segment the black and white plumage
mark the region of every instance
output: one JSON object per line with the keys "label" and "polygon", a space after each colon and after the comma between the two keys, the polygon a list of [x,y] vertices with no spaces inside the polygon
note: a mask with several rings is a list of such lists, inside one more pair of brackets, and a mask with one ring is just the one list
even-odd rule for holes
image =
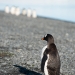
{"label": "black and white plumage", "polygon": [[45,75],[60,75],[60,58],[55,44],[54,43],[54,39],[52,35],[51,34],[47,34],[47,36],[43,36],[45,37],[41,39],[44,40],[48,41],[47,42],[47,46],[44,48],[42,49],[44,49],[42,55],[43,55],[41,61],[41,71],[44,72]]}
{"label": "black and white plumage", "polygon": [[43,54],[45,50],[47,47],[47,45],[43,47],[41,55],[41,60],[43,58]]}

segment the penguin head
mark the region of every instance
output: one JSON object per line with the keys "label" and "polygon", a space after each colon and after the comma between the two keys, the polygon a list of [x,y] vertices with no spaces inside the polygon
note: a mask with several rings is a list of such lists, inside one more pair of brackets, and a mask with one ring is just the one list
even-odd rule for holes
{"label": "penguin head", "polygon": [[50,34],[48,34],[46,35],[41,39],[47,41],[49,43],[54,43],[54,39],[52,35]]}

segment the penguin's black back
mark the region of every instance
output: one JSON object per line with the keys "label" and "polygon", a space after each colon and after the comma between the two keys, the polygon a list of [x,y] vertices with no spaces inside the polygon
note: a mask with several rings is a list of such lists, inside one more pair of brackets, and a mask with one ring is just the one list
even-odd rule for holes
{"label": "penguin's black back", "polygon": [[51,45],[50,43],[50,47],[51,48],[47,49],[46,54],[49,54],[49,59],[47,65],[47,67],[49,75],[60,75],[60,58],[55,44],[53,42]]}
{"label": "penguin's black back", "polygon": [[[48,59],[47,68],[49,75],[60,75],[60,58],[55,44],[54,43],[50,44],[49,50],[47,47],[46,50],[45,49],[44,53],[41,63],[41,71],[44,72],[44,68],[46,60]],[[49,60],[47,56],[47,55],[49,55]]]}

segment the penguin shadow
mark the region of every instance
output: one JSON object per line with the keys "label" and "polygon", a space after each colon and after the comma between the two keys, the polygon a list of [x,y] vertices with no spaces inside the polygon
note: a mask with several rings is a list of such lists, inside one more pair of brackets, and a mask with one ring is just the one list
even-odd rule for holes
{"label": "penguin shadow", "polygon": [[43,75],[39,73],[38,73],[34,71],[32,71],[28,69],[27,69],[24,67],[18,65],[14,65],[12,66],[18,67],[20,73],[27,75]]}

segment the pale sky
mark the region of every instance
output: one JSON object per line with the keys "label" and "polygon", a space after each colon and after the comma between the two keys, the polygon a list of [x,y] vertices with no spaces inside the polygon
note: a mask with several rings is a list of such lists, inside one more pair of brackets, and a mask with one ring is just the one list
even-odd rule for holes
{"label": "pale sky", "polygon": [[36,4],[41,5],[47,4],[51,5],[49,4],[54,5],[75,5],[75,0],[11,0],[13,1],[9,0],[0,0],[0,3],[11,3],[16,4],[17,3],[22,4],[20,3],[25,4]]}
{"label": "pale sky", "polygon": [[38,15],[48,17],[60,19],[64,20],[73,21],[75,22],[75,0],[0,0],[0,9],[2,9],[6,6],[4,5],[7,5],[11,7],[13,5],[20,7],[21,9],[24,8],[29,9],[27,8],[36,9]]}

